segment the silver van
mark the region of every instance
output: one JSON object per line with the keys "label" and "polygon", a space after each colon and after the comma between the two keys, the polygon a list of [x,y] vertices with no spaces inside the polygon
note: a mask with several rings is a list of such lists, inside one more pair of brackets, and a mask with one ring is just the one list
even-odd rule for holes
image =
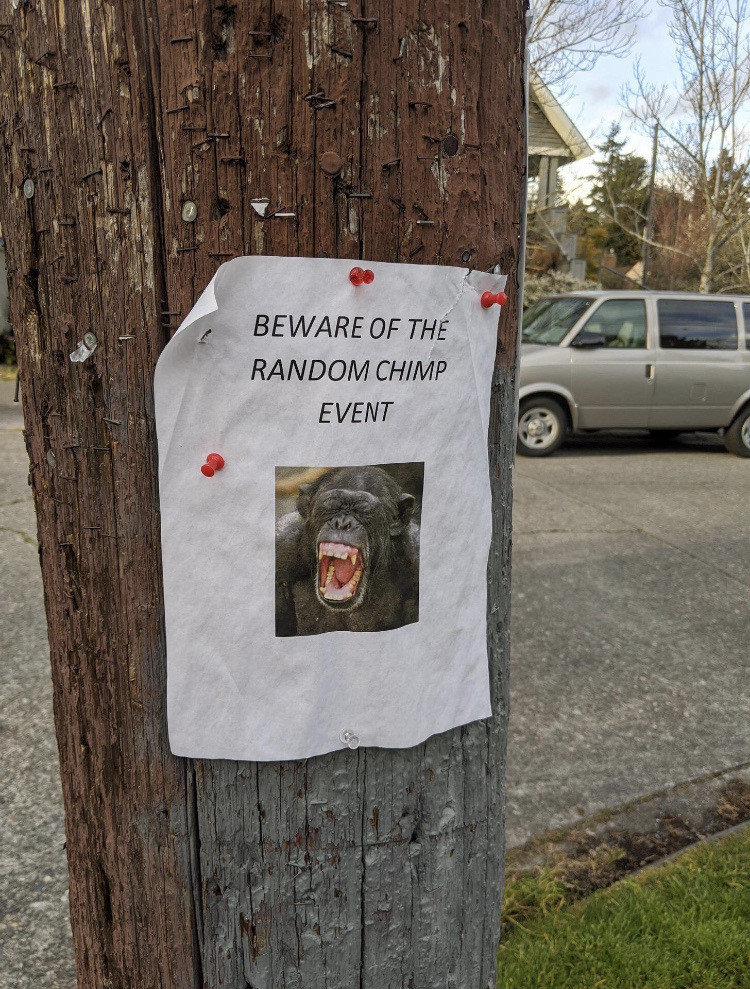
{"label": "silver van", "polygon": [[750,297],[645,291],[584,291],[541,299],[524,314],[520,366],[520,402],[517,441],[519,454],[544,457],[559,447],[568,432],[608,429],[648,429],[658,437],[694,430],[719,430],[729,451],[750,458]]}

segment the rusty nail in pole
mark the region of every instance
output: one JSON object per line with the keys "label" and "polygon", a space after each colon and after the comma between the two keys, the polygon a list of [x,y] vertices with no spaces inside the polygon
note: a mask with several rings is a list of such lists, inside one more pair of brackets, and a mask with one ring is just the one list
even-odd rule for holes
{"label": "rusty nail in pole", "polygon": [[320,157],[320,166],[323,172],[327,175],[333,177],[337,176],[341,171],[343,167],[343,162],[340,156],[335,151],[327,151]]}

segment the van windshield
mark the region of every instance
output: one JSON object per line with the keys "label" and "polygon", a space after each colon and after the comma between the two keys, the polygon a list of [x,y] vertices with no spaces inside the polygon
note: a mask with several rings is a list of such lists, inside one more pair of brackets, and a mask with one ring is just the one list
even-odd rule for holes
{"label": "van windshield", "polygon": [[555,297],[541,299],[525,312],[523,318],[522,341],[535,344],[558,345],[587,309],[591,306],[593,299],[584,297]]}

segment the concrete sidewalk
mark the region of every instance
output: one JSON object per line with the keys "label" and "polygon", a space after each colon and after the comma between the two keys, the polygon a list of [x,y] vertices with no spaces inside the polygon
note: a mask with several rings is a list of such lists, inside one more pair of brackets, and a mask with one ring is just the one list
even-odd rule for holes
{"label": "concrete sidewalk", "polygon": [[23,440],[20,405],[13,405],[14,382],[0,381],[0,624],[0,888],[0,986],[4,989],[73,989],[75,979],[68,914],[67,879],[61,790],[52,716],[52,693],[42,588],[36,540],[36,521],[28,478],[28,461]]}

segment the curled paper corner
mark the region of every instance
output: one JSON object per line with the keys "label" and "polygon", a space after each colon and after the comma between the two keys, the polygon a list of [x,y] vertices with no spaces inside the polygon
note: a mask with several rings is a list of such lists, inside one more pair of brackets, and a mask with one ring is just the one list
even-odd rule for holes
{"label": "curled paper corner", "polygon": [[[188,314],[175,332],[172,338],[174,340],[180,333],[199,320],[217,311],[218,307],[215,291],[217,279],[224,266],[223,264],[212,278]],[[211,332],[211,328],[207,328],[197,342],[204,343]]]}
{"label": "curled paper corner", "polygon": [[251,202],[251,206],[258,215],[265,216],[270,202],[268,199],[253,199]]}

